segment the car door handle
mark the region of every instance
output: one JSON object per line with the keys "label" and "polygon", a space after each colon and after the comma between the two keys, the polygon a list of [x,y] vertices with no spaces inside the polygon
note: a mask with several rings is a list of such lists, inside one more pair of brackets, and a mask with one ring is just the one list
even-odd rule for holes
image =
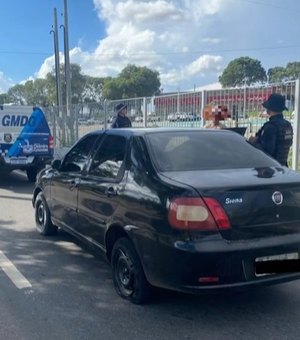
{"label": "car door handle", "polygon": [[73,179],[70,183],[70,190],[72,190],[76,188],[77,188],[80,183],[80,178],[77,178]]}
{"label": "car door handle", "polygon": [[110,187],[105,190],[105,194],[109,197],[111,196],[115,196],[117,195],[117,191],[114,187]]}

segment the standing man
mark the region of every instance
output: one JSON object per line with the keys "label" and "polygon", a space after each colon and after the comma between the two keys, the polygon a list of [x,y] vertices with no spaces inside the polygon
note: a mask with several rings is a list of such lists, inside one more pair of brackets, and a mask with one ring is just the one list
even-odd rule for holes
{"label": "standing man", "polygon": [[265,123],[262,127],[257,133],[255,137],[250,137],[249,142],[274,158],[282,165],[287,166],[287,162],[289,151],[293,141],[293,131],[292,126],[283,116],[282,112],[287,109],[285,105],[285,97],[279,94],[274,93],[270,95],[267,101],[262,104],[266,110],[269,117],[269,121]]}
{"label": "standing man", "polygon": [[130,120],[127,116],[127,106],[121,103],[117,105],[115,109],[117,114],[112,123],[111,128],[121,128],[132,127],[131,121]]}

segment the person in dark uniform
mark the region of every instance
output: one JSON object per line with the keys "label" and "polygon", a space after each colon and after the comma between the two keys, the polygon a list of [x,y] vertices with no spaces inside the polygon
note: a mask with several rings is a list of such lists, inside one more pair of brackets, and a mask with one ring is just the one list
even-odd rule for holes
{"label": "person in dark uniform", "polygon": [[292,126],[283,116],[282,112],[287,109],[285,105],[285,97],[279,94],[274,93],[270,95],[267,101],[262,104],[265,109],[266,109],[269,116],[269,121],[265,123],[262,127],[257,133],[255,137],[250,137],[249,142],[266,153],[274,158],[282,165],[287,166],[287,161],[290,148],[293,142],[293,130]]}
{"label": "person in dark uniform", "polygon": [[121,103],[117,105],[116,106],[116,112],[117,114],[112,123],[111,128],[121,128],[132,127],[131,121],[130,120],[127,116],[127,106]]}

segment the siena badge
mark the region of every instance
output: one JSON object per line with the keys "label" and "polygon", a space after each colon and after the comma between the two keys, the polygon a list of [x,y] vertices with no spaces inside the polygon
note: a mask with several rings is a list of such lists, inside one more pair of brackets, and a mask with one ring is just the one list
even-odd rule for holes
{"label": "siena badge", "polygon": [[281,205],[283,202],[283,196],[281,192],[277,191],[275,191],[272,195],[272,201],[277,205]]}

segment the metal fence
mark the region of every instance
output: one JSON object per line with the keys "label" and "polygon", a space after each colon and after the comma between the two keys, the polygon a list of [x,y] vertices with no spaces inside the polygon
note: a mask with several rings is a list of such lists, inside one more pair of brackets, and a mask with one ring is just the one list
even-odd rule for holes
{"label": "metal fence", "polygon": [[111,101],[107,103],[106,110],[109,117],[114,116],[114,107],[121,102],[128,106],[128,115],[134,126],[138,127],[161,126],[177,126],[198,127],[203,126],[205,122],[202,116],[203,110],[207,105],[223,105],[227,107],[231,116],[225,122],[228,127],[239,126],[243,126],[247,127],[247,134],[255,133],[262,125],[267,120],[267,116],[261,104],[268,98],[271,93],[282,93],[286,98],[286,104],[289,110],[285,114],[288,119],[291,119],[295,106],[295,90],[296,82],[290,82],[285,84],[274,84],[262,87],[251,87],[227,89],[204,91],[180,92],[148,98],[136,98],[132,99]]}
{"label": "metal fence", "polygon": [[44,110],[53,134],[56,147],[69,146],[86,133],[96,129],[109,128],[115,113],[116,104],[122,103],[127,105],[128,116],[131,120],[133,127],[202,127],[205,123],[203,116],[204,108],[208,105],[224,105],[229,109],[230,117],[225,120],[225,125],[229,127],[246,127],[246,137],[256,133],[268,118],[262,106],[263,102],[268,98],[271,93],[279,93],[285,96],[288,110],[284,113],[287,119],[294,123],[295,140],[293,148],[293,168],[298,162],[298,151],[299,147],[298,134],[298,117],[299,103],[299,80],[278,84],[271,84],[264,86],[256,86],[215,90],[178,92],[151,97],[124,99],[105,101],[102,104],[98,103],[74,105],[68,114],[64,107],[51,107]]}

